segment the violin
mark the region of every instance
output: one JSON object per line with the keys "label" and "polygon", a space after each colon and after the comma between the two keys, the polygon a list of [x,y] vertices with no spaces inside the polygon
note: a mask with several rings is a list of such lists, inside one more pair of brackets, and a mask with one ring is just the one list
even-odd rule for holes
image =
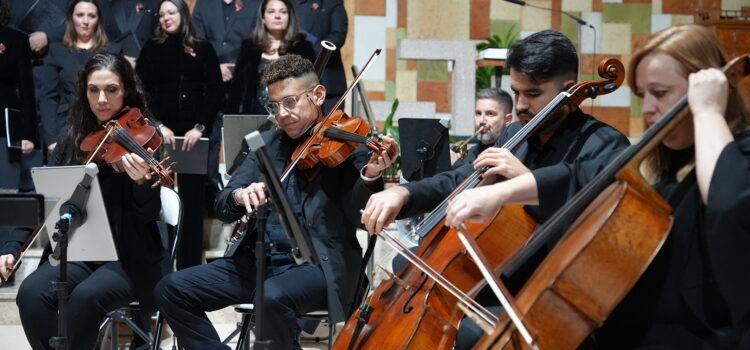
{"label": "violin", "polygon": [[[452,349],[459,321],[467,313],[494,327],[499,319],[480,306],[473,298],[487,283],[460,241],[454,229],[445,226],[445,215],[449,201],[464,190],[499,181],[496,179],[482,176],[490,167],[477,170],[458,186],[456,190],[415,228],[413,235],[424,238],[415,255],[385,232],[380,234],[412,263],[377,288],[366,305],[357,310],[347,321],[334,345],[334,349],[418,349]],[[613,92],[618,89],[624,79],[624,67],[617,59],[607,59],[599,64],[599,75],[608,80],[582,82],[559,94],[502,147],[514,151],[551,121],[564,117],[586,99]],[[504,207],[492,222],[482,224],[470,223],[472,235],[484,251],[492,251],[491,268],[495,274],[502,271],[505,261],[524,245],[536,227],[536,222],[519,206]]]}
{"label": "violin", "polygon": [[171,169],[174,163],[165,168],[163,163],[167,161],[168,157],[161,162],[157,161],[146,149],[156,150],[162,143],[162,137],[157,131],[155,126],[151,125],[148,119],[143,116],[138,108],[130,108],[118,117],[107,122],[103,125],[103,129],[92,132],[81,143],[80,150],[87,153],[85,165],[91,162],[98,163],[119,164],[124,154],[135,153],[147,162],[153,172],[147,175],[148,180],[154,173],[160,179],[151,186],[155,187],[160,184],[173,187],[174,181],[171,176]]}
{"label": "violin", "polygon": [[[671,207],[640,174],[640,165],[646,156],[690,113],[686,95],[642,136],[639,142],[628,147],[538,230],[534,238],[514,259],[513,264],[522,264],[571,220],[576,219],[517,295],[516,303],[521,319],[532,328],[532,343],[520,339],[517,325],[504,315],[494,328],[480,340],[474,349],[576,349],[593,331],[604,323],[609,315],[635,284],[656,256],[671,230],[673,222]],[[750,55],[734,58],[723,69],[731,86],[736,87],[741,80],[750,74]]]}
{"label": "violin", "polygon": [[311,133],[293,152],[291,162],[279,177],[282,182],[299,163],[300,169],[314,169],[308,177],[312,179],[316,176],[319,163],[331,167],[336,167],[349,157],[357,147],[355,144],[360,143],[364,144],[375,151],[387,151],[391,155],[395,155],[395,150],[386,149],[376,140],[365,136],[370,132],[370,127],[362,117],[350,117],[338,109],[348,94],[358,83],[380,53],[381,49],[376,49],[368,60],[360,73],[348,87],[328,114],[314,126]]}
{"label": "violin", "polygon": [[[367,136],[371,129],[369,124],[361,116],[349,116],[341,110],[334,110],[329,118],[318,124],[313,131],[312,140],[312,146],[304,149],[299,146],[291,157],[300,157],[299,165],[300,169],[311,169],[320,162],[328,167],[336,167],[344,161],[362,144],[377,152],[387,151],[390,156],[396,157],[395,149],[385,146],[376,139]],[[308,152],[303,156],[297,152]]]}

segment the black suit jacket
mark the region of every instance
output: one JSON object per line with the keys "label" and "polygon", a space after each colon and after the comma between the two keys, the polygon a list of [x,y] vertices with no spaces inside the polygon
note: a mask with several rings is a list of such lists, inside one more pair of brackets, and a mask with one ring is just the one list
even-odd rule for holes
{"label": "black suit jacket", "polygon": [[[259,102],[256,97],[260,79],[258,72],[258,67],[261,61],[262,51],[253,44],[252,40],[248,39],[243,42],[241,52],[236,65],[227,104],[226,113],[237,113],[248,114],[263,113],[263,106],[258,106]],[[291,48],[289,53],[299,55],[312,61],[315,59],[312,45],[307,41],[301,41]]]}
{"label": "black suit jacket", "polygon": [[148,94],[153,115],[179,136],[183,135],[197,123],[205,126],[204,136],[210,135],[211,127],[222,104],[221,76],[216,55],[211,45],[206,41],[200,41],[193,49],[192,53],[187,52],[180,38],[171,36],[161,45],[155,38],[147,42],[138,58],[136,70]]}
{"label": "black suit jacket", "polygon": [[122,54],[132,57],[138,57],[140,51],[145,43],[154,36],[154,31],[157,25],[158,1],[154,0],[139,0],[136,4],[143,5],[142,9],[136,9],[136,5],[130,8],[125,0],[100,0],[103,14],[105,18],[106,32],[110,40],[121,45],[123,49]]}
{"label": "black suit jacket", "polygon": [[[312,238],[313,244],[325,275],[327,287],[329,313],[333,321],[343,321],[353,299],[361,264],[361,249],[356,238],[356,229],[359,224],[360,216],[359,210],[363,208],[371,194],[383,189],[382,179],[366,185],[360,177],[360,170],[368,160],[367,148],[361,147],[349,158],[336,168],[324,167],[313,181],[307,181],[304,175],[298,172],[297,178],[300,191],[300,203],[302,208],[303,224]],[[250,154],[222,191],[216,197],[215,210],[218,218],[226,222],[237,221],[244,213],[244,207],[238,207],[231,202],[231,194],[233,190],[262,180],[254,154]],[[263,132],[265,147],[271,158],[276,172],[280,173],[289,162],[295,144],[281,130]],[[247,234],[239,244],[252,244],[252,235]],[[254,227],[254,223],[251,219],[247,227]]]}
{"label": "black suit jacket", "polygon": [[197,36],[207,40],[213,45],[220,63],[234,63],[237,59],[240,53],[240,49],[243,40],[247,39],[254,28],[258,9],[260,4],[260,0],[246,0],[242,2],[243,6],[238,11],[234,11],[229,21],[225,23],[224,16],[224,0],[197,0],[192,16]]}
{"label": "black suit jacket", "polygon": [[[31,66],[31,53],[28,38],[24,33],[7,27],[0,27],[0,42],[2,46],[0,56],[0,68],[0,114],[3,108],[12,108],[20,110],[23,114],[24,123],[22,133],[24,139],[29,140],[37,144],[37,119],[35,94]],[[0,129],[5,130],[4,123]],[[5,137],[4,133],[0,137]]]}
{"label": "black suit jacket", "polygon": [[65,14],[67,11],[70,0],[11,0],[11,20],[10,25],[22,31],[27,35],[38,31],[45,32],[48,38],[49,43],[61,41],[65,31]]}
{"label": "black suit jacket", "polygon": [[329,41],[336,45],[337,49],[331,56],[321,79],[322,83],[326,88],[328,95],[340,95],[345,91],[347,86],[345,73],[340,51],[345,43],[348,30],[348,17],[342,0],[294,0],[295,10],[300,22],[301,29],[314,36],[313,46],[317,55],[321,49],[320,41],[324,40]]}
{"label": "black suit jacket", "polygon": [[[60,141],[67,130],[67,114],[74,91],[74,85],[78,77],[78,73],[93,52],[86,50],[72,51],[61,43],[57,42],[50,44],[49,50],[39,76],[43,78],[39,90],[39,101],[42,126],[42,136],[47,145]],[[122,54],[121,46],[114,43],[98,50],[101,51]]]}

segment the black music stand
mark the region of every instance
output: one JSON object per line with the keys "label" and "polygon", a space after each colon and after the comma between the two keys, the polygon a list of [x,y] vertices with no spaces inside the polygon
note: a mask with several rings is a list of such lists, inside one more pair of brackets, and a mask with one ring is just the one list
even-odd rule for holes
{"label": "black music stand", "polygon": [[262,326],[264,309],[263,303],[264,295],[265,267],[266,253],[268,246],[264,239],[264,222],[269,208],[278,215],[281,226],[288,238],[292,248],[291,252],[297,264],[308,263],[318,265],[319,261],[310,237],[299,222],[294,210],[265,149],[265,143],[259,131],[255,131],[245,136],[246,143],[251,151],[255,153],[258,162],[258,166],[264,178],[268,195],[268,204],[258,208],[258,218],[255,249],[256,259],[256,283],[255,302],[254,306],[256,315],[255,330],[256,337],[253,349],[273,349],[273,344],[264,338],[264,330]]}
{"label": "black music stand", "polygon": [[450,160],[448,130],[441,119],[423,118],[400,118],[398,121],[401,152],[401,165],[403,176],[407,181],[414,181],[435,175],[450,168]]}

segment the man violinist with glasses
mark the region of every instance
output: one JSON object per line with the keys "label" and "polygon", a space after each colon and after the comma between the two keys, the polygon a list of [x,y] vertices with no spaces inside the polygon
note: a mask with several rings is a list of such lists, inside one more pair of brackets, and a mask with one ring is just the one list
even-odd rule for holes
{"label": "man violinist with glasses", "polygon": [[[290,245],[275,215],[269,215],[264,229],[266,241],[273,243],[273,249],[268,253],[265,286],[264,330],[274,349],[299,349],[297,316],[308,312],[327,309],[332,322],[343,321],[354,298],[361,262],[361,249],[356,238],[356,228],[359,222],[359,209],[363,208],[370,195],[384,188],[380,172],[395,160],[386,153],[376,152],[368,156],[366,148],[362,147],[336,168],[323,167],[312,180],[302,170],[294,169],[282,184],[298,216],[310,235],[321,266],[308,264],[296,265],[290,252]],[[182,344],[189,349],[226,349],[204,311],[216,310],[233,304],[254,302],[254,293],[256,285],[253,247],[254,235],[251,228],[232,256],[174,273],[163,279],[155,289],[156,302]],[[315,123],[323,119],[322,107],[326,94],[325,86],[320,85],[311,63],[298,55],[285,55],[272,63],[261,81],[268,86],[270,103],[265,107],[276,118],[281,130],[263,132],[263,138],[278,174],[287,166],[296,147],[306,139]],[[246,214],[253,214],[258,206],[266,202],[265,189],[255,158],[251,153],[224,189],[218,194],[215,204],[216,217],[231,223]],[[384,136],[384,146],[398,147],[392,137]],[[247,228],[255,227],[252,217]]]}

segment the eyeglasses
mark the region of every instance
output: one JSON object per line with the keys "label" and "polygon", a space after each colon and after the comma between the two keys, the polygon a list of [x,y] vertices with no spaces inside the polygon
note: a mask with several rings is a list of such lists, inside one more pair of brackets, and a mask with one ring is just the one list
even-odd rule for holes
{"label": "eyeglasses", "polygon": [[300,96],[309,92],[315,88],[310,88],[300,93],[295,95],[290,95],[282,98],[280,102],[271,101],[265,104],[265,108],[268,112],[270,114],[274,116],[278,115],[282,106],[287,112],[291,112],[296,106],[299,100]]}

